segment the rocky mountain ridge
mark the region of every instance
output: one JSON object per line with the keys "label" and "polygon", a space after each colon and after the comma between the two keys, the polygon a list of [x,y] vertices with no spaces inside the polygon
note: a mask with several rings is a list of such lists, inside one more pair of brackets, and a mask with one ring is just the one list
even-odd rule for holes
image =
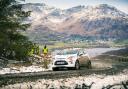
{"label": "rocky mountain ridge", "polygon": [[80,35],[85,37],[89,37],[99,39],[128,39],[128,15],[125,13],[112,6],[106,4],[102,4],[95,6],[83,6],[81,5],[67,9],[63,10],[53,7],[51,7],[43,3],[42,4],[38,3],[34,4],[30,3],[23,5],[23,10],[28,11],[32,11],[31,14],[31,15],[27,20],[32,24],[29,31],[36,30],[41,30],[43,36],[43,31],[45,31],[45,33],[48,33],[49,31],[53,33],[54,34],[51,34],[56,36],[56,33],[61,35],[62,34],[66,34],[66,37],[72,35]]}

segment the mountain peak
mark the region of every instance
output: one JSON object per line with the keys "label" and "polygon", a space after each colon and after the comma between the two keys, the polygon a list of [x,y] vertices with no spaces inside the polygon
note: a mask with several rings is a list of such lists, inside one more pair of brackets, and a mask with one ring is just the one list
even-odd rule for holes
{"label": "mountain peak", "polygon": [[24,5],[31,5],[42,6],[48,6],[44,3],[27,3]]}
{"label": "mountain peak", "polygon": [[85,6],[83,5],[79,5],[71,8],[77,8],[75,9],[80,8],[85,8]]}
{"label": "mountain peak", "polygon": [[100,4],[97,6],[104,7],[110,7],[110,5],[106,4]]}
{"label": "mountain peak", "polygon": [[106,8],[116,10],[114,9],[118,10],[116,8],[110,5],[106,4],[100,4],[95,7],[96,8],[100,8],[105,9]]}
{"label": "mountain peak", "polygon": [[72,13],[81,11],[86,8],[85,7],[84,5],[79,5],[68,9],[66,9],[66,11]]}

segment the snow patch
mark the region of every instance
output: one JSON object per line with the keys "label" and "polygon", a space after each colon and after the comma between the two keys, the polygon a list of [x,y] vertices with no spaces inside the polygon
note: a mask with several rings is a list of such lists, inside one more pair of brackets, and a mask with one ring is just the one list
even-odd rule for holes
{"label": "snow patch", "polygon": [[51,18],[48,20],[54,23],[60,23],[64,21],[65,19],[52,18]]}
{"label": "snow patch", "polygon": [[27,67],[23,66],[19,68],[14,67],[10,68],[4,68],[0,69],[0,74],[4,74],[17,73],[30,72],[37,72],[44,71],[48,71],[52,69],[50,64],[48,69],[46,69],[41,66],[37,66],[31,65],[33,66],[29,66]]}
{"label": "snow patch", "polygon": [[[63,89],[75,89],[77,85],[81,88],[78,89],[82,89],[82,86],[81,86],[83,83],[89,86],[90,85],[92,84],[91,88],[88,89],[101,89],[105,86],[116,84],[120,84],[123,81],[127,81],[128,79],[128,75],[127,77],[128,73],[128,70],[124,70],[127,71],[127,72],[125,72],[115,75],[98,75],[94,74],[86,76],[75,77],[63,79],[64,78],[60,79],[40,79],[34,82],[29,82],[19,83],[11,85],[6,86],[1,89],[5,89],[11,88],[16,89],[25,89],[29,88],[36,89],[60,89],[60,87],[63,87]],[[94,84],[91,83],[94,82]],[[118,86],[120,87],[122,86]],[[115,89],[117,89],[116,87]],[[117,88],[119,89],[121,88]],[[123,89],[122,87],[121,89]]]}

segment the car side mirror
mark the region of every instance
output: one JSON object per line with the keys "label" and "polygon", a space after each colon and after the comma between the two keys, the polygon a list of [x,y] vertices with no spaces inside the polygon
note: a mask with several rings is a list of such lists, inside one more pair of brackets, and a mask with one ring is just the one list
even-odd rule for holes
{"label": "car side mirror", "polygon": [[84,54],[79,54],[79,56],[82,56]]}

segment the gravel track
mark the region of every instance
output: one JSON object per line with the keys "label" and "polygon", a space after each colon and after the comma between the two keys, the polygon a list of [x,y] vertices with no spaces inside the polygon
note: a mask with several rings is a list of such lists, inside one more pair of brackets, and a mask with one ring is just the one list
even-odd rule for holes
{"label": "gravel track", "polygon": [[[112,68],[105,68],[101,69],[103,68],[97,69],[88,69],[82,68],[79,70],[72,70],[68,71],[70,70],[56,71],[50,71],[44,72],[30,73],[26,73],[14,74],[10,74],[0,75],[0,87],[2,87],[4,85],[19,83],[33,81],[35,81],[39,79],[52,79],[65,78],[76,77],[80,76],[84,76],[93,74],[106,75],[113,75],[123,72],[123,70],[128,68],[128,63],[126,62],[123,62],[119,63],[112,65]],[[98,61],[100,61],[99,59]]]}

